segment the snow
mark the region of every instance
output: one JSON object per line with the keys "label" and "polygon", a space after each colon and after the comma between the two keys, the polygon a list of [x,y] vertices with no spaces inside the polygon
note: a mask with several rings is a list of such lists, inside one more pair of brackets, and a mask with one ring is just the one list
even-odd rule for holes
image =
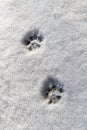
{"label": "snow", "polygon": [[[87,0],[25,0],[0,0],[0,130],[87,130]],[[41,90],[43,83],[49,76],[58,79],[58,81],[62,82],[64,86],[64,91],[62,97],[58,103],[54,104],[48,104],[46,99],[42,99]],[[41,47],[30,52],[27,47],[22,44],[22,40],[27,31],[30,31],[31,26],[37,28],[42,32],[44,38],[41,43]]]}

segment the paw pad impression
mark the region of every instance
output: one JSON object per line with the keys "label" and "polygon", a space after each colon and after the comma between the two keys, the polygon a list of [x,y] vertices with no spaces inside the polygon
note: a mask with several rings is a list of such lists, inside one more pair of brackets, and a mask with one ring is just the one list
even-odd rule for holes
{"label": "paw pad impression", "polygon": [[30,50],[28,51],[32,51],[33,50],[41,47],[41,43],[43,40],[43,36],[41,32],[36,28],[32,28],[29,32],[26,33],[22,41],[22,43],[26,46],[28,46],[26,47]]}
{"label": "paw pad impression", "polygon": [[61,98],[61,94],[63,91],[63,84],[58,81],[58,80],[51,77],[48,77],[44,82],[42,87],[41,90],[41,95],[45,98],[43,99],[47,99],[49,104],[52,103],[54,104],[58,102]]}

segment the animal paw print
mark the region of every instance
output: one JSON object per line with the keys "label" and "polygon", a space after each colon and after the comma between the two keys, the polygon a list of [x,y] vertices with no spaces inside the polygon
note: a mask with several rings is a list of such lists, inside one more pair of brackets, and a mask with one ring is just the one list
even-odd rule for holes
{"label": "animal paw print", "polygon": [[55,104],[56,103],[61,99],[61,94],[63,91],[63,84],[58,81],[58,80],[51,77],[48,77],[47,80],[45,80],[42,88],[41,91],[42,96],[46,99],[48,99],[48,103],[50,104],[51,103]]}
{"label": "animal paw print", "polygon": [[41,43],[43,40],[43,36],[41,32],[36,28],[32,28],[28,33],[27,32],[22,41],[22,43],[26,46],[28,46],[26,47],[30,50],[28,51],[32,51],[33,50],[41,47]]}

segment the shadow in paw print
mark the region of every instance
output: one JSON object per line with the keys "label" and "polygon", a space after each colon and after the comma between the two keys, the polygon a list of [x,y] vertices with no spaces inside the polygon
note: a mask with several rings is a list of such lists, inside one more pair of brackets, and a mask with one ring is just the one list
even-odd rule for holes
{"label": "shadow in paw print", "polygon": [[40,44],[43,40],[44,39],[42,33],[39,31],[40,30],[36,28],[32,28],[29,32],[27,32],[22,40],[22,42],[26,47],[27,45],[30,51],[34,49],[39,48],[41,45]]}
{"label": "shadow in paw print", "polygon": [[63,91],[63,89],[64,85],[59,81],[55,78],[51,77],[48,77],[43,83],[43,85],[41,89],[41,95],[44,96],[42,97],[46,99],[47,97],[49,100],[48,104],[49,103],[55,103],[61,98],[61,94]]}

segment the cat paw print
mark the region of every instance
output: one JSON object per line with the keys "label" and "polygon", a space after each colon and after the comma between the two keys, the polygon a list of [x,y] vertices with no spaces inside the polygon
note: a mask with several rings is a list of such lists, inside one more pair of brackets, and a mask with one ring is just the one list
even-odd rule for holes
{"label": "cat paw print", "polygon": [[26,33],[22,41],[22,43],[26,46],[28,46],[26,47],[30,50],[28,51],[31,51],[41,47],[41,43],[43,40],[43,36],[41,32],[40,33],[39,29],[35,28],[31,28],[33,29],[30,29],[30,31]]}
{"label": "cat paw print", "polygon": [[52,78],[53,77],[49,77],[44,81],[43,85],[41,89],[41,95],[45,98],[43,99],[47,99],[48,100],[48,104],[53,103],[54,104],[58,102],[62,97],[63,89],[64,85],[56,79]]}

